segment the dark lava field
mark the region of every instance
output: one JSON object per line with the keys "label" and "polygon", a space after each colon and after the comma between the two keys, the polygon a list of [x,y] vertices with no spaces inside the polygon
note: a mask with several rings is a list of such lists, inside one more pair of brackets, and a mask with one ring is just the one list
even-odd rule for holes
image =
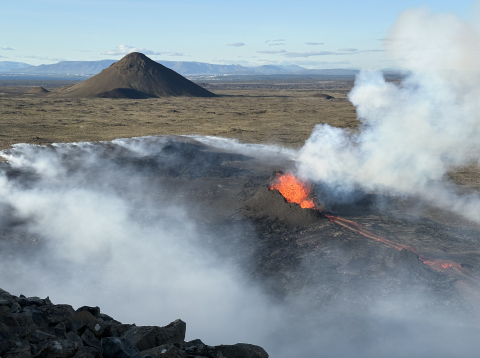
{"label": "dark lava field", "polygon": [[[1,164],[1,206],[5,214],[1,219],[1,266],[2,288],[16,295],[50,296],[54,301],[82,305],[101,306],[103,311],[129,323],[156,324],[179,318],[193,324],[187,331],[210,344],[247,342],[260,345],[273,357],[354,355],[360,357],[393,356],[468,356],[478,348],[478,316],[480,307],[479,227],[411,197],[397,197],[357,190],[348,200],[339,201],[320,183],[312,183],[311,197],[319,209],[303,209],[269,188],[279,171],[295,173],[295,151],[275,147],[243,144],[230,140],[205,137],[159,136],[91,143],[62,144],[47,146],[17,145],[3,152],[8,161]],[[343,225],[334,217],[361,225]]]}

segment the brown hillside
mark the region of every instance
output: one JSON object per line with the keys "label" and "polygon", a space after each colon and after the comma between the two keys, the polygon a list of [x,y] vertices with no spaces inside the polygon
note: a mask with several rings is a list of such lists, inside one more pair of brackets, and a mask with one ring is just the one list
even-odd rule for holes
{"label": "brown hillside", "polygon": [[33,87],[33,88],[26,92],[27,93],[38,94],[44,93],[48,93],[51,91],[49,91],[43,87]]}
{"label": "brown hillside", "polygon": [[206,97],[212,97],[216,95],[201,87],[170,69],[152,60],[143,54],[135,52],[127,55],[98,74],[76,85],[62,88],[52,93],[53,96],[91,98],[91,97],[110,98],[133,98],[138,99],[145,98],[175,96]]}

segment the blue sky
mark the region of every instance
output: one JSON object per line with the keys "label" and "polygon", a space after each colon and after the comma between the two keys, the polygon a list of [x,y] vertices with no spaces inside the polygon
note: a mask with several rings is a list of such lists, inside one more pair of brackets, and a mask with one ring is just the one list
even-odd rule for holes
{"label": "blue sky", "polygon": [[137,50],[156,60],[194,61],[224,64],[258,65],[267,64],[295,64],[311,68],[386,68],[390,66],[387,55],[382,49],[382,39],[386,37],[389,28],[403,10],[418,7],[428,7],[434,12],[453,12],[467,20],[471,20],[480,1],[464,0],[332,0],[263,1],[187,0],[165,1],[141,0],[137,1],[89,0],[16,0],[1,2],[0,7],[0,61],[14,61],[32,64],[53,63],[63,60],[85,60],[118,59],[130,51]]}

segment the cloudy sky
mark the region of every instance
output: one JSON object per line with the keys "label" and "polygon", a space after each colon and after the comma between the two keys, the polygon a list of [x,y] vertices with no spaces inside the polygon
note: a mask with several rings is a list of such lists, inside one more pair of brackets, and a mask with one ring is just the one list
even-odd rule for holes
{"label": "cloudy sky", "polygon": [[195,61],[222,64],[261,65],[266,64],[295,64],[310,68],[384,68],[395,67],[383,49],[383,41],[388,35],[389,28],[403,10],[418,7],[428,7],[434,12],[453,12],[471,22],[480,8],[480,1],[464,0],[300,0],[294,1],[272,0],[246,0],[240,1],[210,0],[135,0],[16,0],[0,2],[0,61],[16,61],[34,65],[55,63],[62,60],[85,60],[118,59],[131,51],[141,51],[156,60]]}

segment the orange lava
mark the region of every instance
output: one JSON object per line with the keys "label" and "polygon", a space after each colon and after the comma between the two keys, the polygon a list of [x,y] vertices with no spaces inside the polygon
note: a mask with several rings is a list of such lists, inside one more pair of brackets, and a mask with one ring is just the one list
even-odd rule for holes
{"label": "orange lava", "polygon": [[407,250],[416,254],[422,262],[433,270],[441,272],[447,270],[452,274],[463,279],[466,277],[473,277],[469,270],[464,269],[461,265],[454,261],[438,259],[433,258],[417,253],[413,247],[393,242],[385,238],[372,233],[363,229],[361,225],[352,221],[327,214],[324,216],[334,223],[344,227],[350,230],[358,233],[366,237],[388,245],[393,248],[399,250]]}
{"label": "orange lava", "polygon": [[295,203],[299,204],[302,208],[306,208],[315,209],[315,204],[311,199],[307,199],[310,193],[310,189],[306,182],[299,178],[295,178],[291,173],[287,173],[282,175],[278,173],[278,176],[274,182],[270,187],[270,190],[278,190],[286,200],[290,203]]}
{"label": "orange lava", "polygon": [[[458,263],[453,261],[434,258],[417,253],[413,247],[397,243],[363,229],[361,225],[355,222],[326,213],[323,215],[332,222],[366,237],[388,245],[397,250],[407,250],[413,252],[418,256],[419,260],[435,271],[446,272],[462,280],[474,280],[477,285],[479,277],[474,276],[470,271],[464,268]],[[278,190],[285,198],[290,203],[297,203],[303,208],[317,209],[312,199],[307,199],[310,193],[310,189],[305,180],[296,177],[290,173],[285,174],[277,174],[278,176],[270,187],[270,190]]]}

